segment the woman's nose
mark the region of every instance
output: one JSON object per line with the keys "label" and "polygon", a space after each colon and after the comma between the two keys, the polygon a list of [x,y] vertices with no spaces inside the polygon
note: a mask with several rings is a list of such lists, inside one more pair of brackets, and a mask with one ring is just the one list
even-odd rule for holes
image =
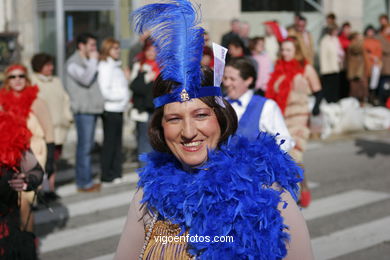
{"label": "woman's nose", "polygon": [[196,135],[197,134],[197,130],[195,125],[192,119],[188,119],[183,121],[182,134],[183,139],[189,140],[193,139]]}

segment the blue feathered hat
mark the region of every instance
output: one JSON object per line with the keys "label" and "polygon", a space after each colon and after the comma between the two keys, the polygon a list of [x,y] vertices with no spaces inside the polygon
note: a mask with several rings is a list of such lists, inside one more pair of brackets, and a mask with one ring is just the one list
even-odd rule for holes
{"label": "blue feathered hat", "polygon": [[178,83],[174,88],[171,93],[155,98],[153,102],[156,108],[172,102],[184,102],[194,98],[198,98],[208,96],[221,96],[222,94],[219,86],[205,86],[201,87],[201,63],[204,41],[203,35],[205,31],[199,25],[200,21],[200,17],[191,2],[187,0],[166,0],[165,2],[146,5],[136,10],[132,13],[131,18],[135,26],[135,31],[140,34],[146,31],[150,31],[157,53],[157,63],[159,64],[163,80],[169,80]]}

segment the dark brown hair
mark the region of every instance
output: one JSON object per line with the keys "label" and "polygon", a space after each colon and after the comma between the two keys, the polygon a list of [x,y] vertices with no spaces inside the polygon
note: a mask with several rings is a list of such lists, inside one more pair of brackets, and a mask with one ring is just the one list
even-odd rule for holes
{"label": "dark brown hair", "polygon": [[31,61],[31,65],[34,72],[39,73],[40,73],[45,65],[50,63],[54,65],[54,57],[46,53],[39,53],[35,55],[34,55]]}
{"label": "dark brown hair", "polygon": [[[228,139],[229,136],[235,133],[238,125],[238,120],[235,111],[227,101],[222,98],[225,108],[221,107],[216,101],[214,96],[205,97],[199,98],[201,101],[214,110],[221,130],[221,135],[218,146]],[[162,126],[162,120],[164,112],[164,106],[163,106],[156,109],[152,115],[149,127],[149,136],[152,147],[157,151],[171,153],[171,152],[165,141],[164,134],[164,130]],[[160,73],[153,86],[153,92],[154,98],[170,93],[173,86],[177,85],[176,82],[163,80]],[[203,76],[201,84],[203,86],[213,86],[213,72],[209,67],[202,66],[202,72]]]}
{"label": "dark brown hair", "polygon": [[252,62],[246,58],[232,58],[226,65],[226,66],[230,66],[238,70],[239,70],[240,77],[245,80],[246,80],[252,76],[253,80],[251,84],[249,85],[249,89],[254,89],[257,78],[257,73],[254,66]]}
{"label": "dark brown hair", "polygon": [[263,41],[263,42],[265,41],[264,37],[257,36],[252,38],[251,38],[249,42],[249,48],[252,52],[256,47],[256,46],[259,41]]}

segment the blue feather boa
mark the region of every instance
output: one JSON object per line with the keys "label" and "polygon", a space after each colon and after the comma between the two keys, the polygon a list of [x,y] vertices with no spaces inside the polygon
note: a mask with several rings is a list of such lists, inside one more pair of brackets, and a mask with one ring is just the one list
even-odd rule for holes
{"label": "blue feather boa", "polygon": [[183,170],[180,163],[172,154],[154,152],[141,156],[147,165],[139,171],[140,180],[138,184],[144,192],[142,203],[147,203],[148,209],[157,211],[163,218],[181,226],[182,230],[189,230],[189,236],[233,236],[234,243],[189,243],[188,252],[202,259],[264,259],[280,259],[287,255],[286,244],[289,238],[288,232],[283,231],[288,227],[283,224],[283,219],[277,207],[280,202],[282,190],[278,191],[270,187],[275,182],[292,194],[296,200],[297,184],[301,179],[302,171],[288,155],[280,150],[273,137],[261,132],[256,142],[250,142],[245,138],[237,136],[232,137],[217,150],[209,152],[208,162],[193,173],[189,173]]}

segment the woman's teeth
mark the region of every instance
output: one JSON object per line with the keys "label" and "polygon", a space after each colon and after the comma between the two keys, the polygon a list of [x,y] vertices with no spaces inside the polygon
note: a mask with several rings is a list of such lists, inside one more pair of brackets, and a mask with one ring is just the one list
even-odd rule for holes
{"label": "woman's teeth", "polygon": [[197,142],[184,143],[183,145],[187,147],[192,147],[199,146],[201,143],[201,141],[195,141]]}

